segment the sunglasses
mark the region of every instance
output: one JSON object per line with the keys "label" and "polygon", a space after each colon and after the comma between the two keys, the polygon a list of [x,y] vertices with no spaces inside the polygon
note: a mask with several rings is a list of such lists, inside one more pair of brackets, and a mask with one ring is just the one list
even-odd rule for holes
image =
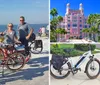
{"label": "sunglasses", "polygon": [[13,26],[9,26],[7,27],[11,27]]}
{"label": "sunglasses", "polygon": [[23,21],[25,20],[21,20],[19,21]]}

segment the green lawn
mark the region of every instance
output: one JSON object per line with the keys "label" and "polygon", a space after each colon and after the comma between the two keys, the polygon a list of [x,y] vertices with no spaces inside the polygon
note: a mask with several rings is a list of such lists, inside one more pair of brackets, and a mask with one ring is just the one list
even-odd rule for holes
{"label": "green lawn", "polygon": [[98,50],[100,50],[100,48],[95,48]]}
{"label": "green lawn", "polygon": [[59,48],[74,48],[74,44],[59,44]]}

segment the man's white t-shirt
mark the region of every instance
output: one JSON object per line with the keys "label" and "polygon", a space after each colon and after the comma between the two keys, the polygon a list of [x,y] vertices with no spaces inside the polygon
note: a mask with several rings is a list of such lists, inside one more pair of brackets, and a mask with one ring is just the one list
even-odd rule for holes
{"label": "man's white t-shirt", "polygon": [[41,28],[42,30],[43,35],[45,32],[45,28],[44,27]]}

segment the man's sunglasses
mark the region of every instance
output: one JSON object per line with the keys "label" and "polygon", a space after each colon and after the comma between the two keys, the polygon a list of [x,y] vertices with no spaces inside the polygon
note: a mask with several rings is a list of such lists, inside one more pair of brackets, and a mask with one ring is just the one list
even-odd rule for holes
{"label": "man's sunglasses", "polygon": [[25,20],[21,20],[19,21],[23,21]]}

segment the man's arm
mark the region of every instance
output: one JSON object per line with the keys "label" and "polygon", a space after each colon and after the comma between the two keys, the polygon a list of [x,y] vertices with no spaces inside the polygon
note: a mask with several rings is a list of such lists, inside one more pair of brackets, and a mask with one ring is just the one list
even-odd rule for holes
{"label": "man's arm", "polygon": [[26,35],[26,39],[28,40],[32,34],[34,30],[32,29],[34,28],[31,28],[29,33],[27,37]]}
{"label": "man's arm", "polygon": [[16,32],[15,30],[14,37],[14,41],[17,43],[21,43],[18,39],[16,33]]}

